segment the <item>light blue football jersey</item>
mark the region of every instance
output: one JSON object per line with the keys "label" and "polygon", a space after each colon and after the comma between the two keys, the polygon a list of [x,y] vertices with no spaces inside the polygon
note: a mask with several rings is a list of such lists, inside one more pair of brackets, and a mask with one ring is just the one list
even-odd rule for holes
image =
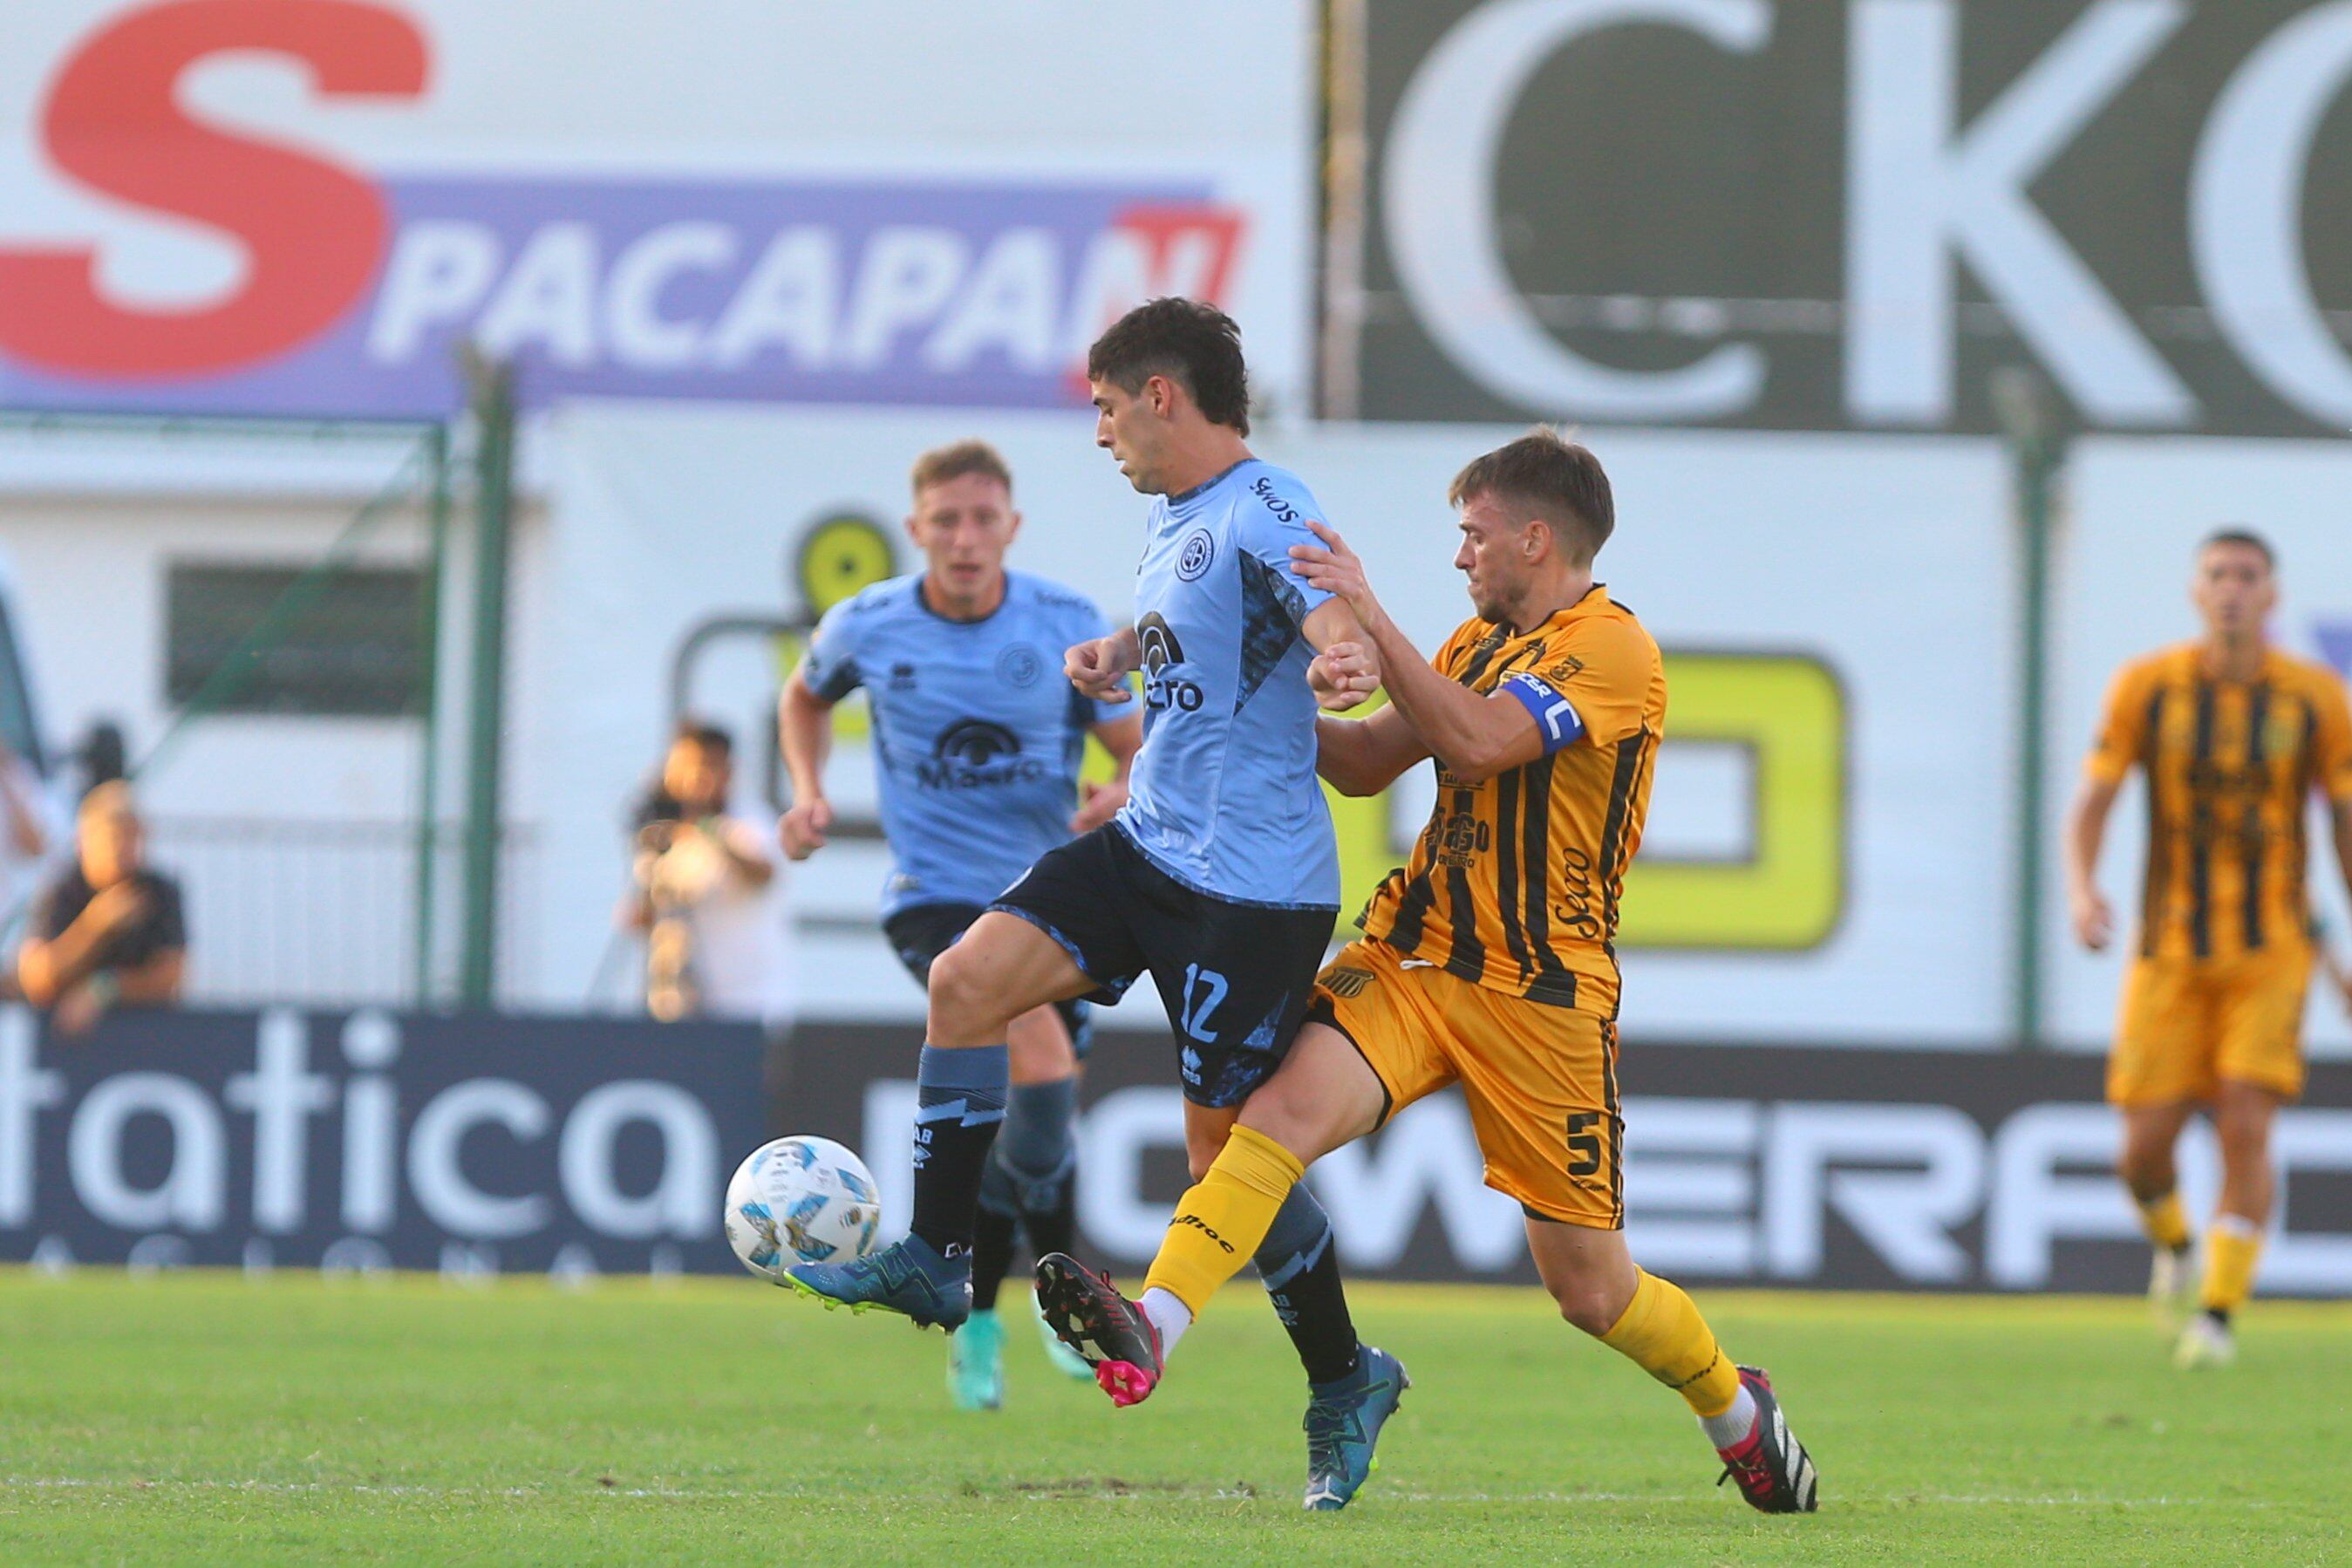
{"label": "light blue football jersey", "polygon": [[1307,586],[1286,554],[1292,545],[1318,543],[1304,524],[1323,515],[1301,480],[1285,470],[1250,458],[1192,490],[1154,500],[1137,583],[1136,626],[1146,674],[1145,739],[1118,823],[1141,853],[1160,870],[1198,891],[1227,900],[1278,907],[1338,908],[1340,889],[1333,826],[1315,770],[1317,707],[1305,676],[1314,653],[1300,630],[1306,616],[1331,595]]}
{"label": "light blue football jersey", "polygon": [[1064,676],[1065,651],[1073,644],[1106,635],[1108,627],[1097,606],[1075,592],[1023,573],[1008,573],[1005,598],[991,616],[971,623],[947,619],[924,601],[919,574],[879,583],[836,605],[821,619],[801,669],[814,694],[832,703],[862,686],[869,698],[882,826],[894,859],[881,901],[884,919],[918,905],[950,902],[986,905],[1017,879],[1042,853],[1068,839],[1087,730],[1131,708],[1098,703],[1078,693]]}

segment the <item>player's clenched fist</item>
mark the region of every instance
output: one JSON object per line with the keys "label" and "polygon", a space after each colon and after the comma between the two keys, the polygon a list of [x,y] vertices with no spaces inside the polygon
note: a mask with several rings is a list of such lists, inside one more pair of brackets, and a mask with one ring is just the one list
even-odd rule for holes
{"label": "player's clenched fist", "polygon": [[1331,711],[1345,711],[1357,707],[1378,689],[1381,679],[1377,656],[1370,645],[1350,641],[1336,642],[1318,655],[1310,664],[1307,677],[1319,707]]}
{"label": "player's clenched fist", "polygon": [[1139,663],[1138,644],[1131,629],[1074,645],[1066,654],[1066,676],[1079,691],[1091,698],[1110,703],[1121,703],[1132,700],[1127,679]]}
{"label": "player's clenched fist", "polygon": [[798,802],[787,810],[779,823],[779,839],[787,858],[794,862],[803,860],[827,843],[827,833],[833,822],[833,813],[828,801],[820,797]]}

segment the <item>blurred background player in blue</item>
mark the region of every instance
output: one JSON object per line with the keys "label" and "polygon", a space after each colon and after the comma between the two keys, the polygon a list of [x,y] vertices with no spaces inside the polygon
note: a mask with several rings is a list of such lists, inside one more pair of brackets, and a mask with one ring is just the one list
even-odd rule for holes
{"label": "blurred background player in blue", "polygon": [[[800,860],[824,846],[834,816],[822,784],[833,706],[862,685],[870,701],[881,818],[894,861],[882,900],[883,929],[909,973],[927,982],[933,961],[1045,851],[1107,821],[1127,802],[1129,767],[1141,742],[1141,720],[1078,692],[1061,675],[1063,650],[1108,633],[1099,609],[1078,594],[1003,565],[1020,527],[1008,465],[989,444],[969,439],[926,453],[914,464],[908,533],[926,561],[922,572],[876,584],[828,612],[782,697],[780,730],[793,799],[779,827],[786,854]],[[961,1408],[995,1408],[1003,1403],[1002,1328],[993,1307],[1012,1258],[1016,1225],[1038,1257],[1071,1247],[1075,1230],[1073,1127],[1078,1058],[1087,1043],[1086,1004],[1072,1001],[1031,1009],[1010,1024],[1011,1098],[1004,1126],[985,1171],[972,1262],[973,1312],[950,1342],[949,1388]],[[1081,784],[1078,775],[1087,735],[1100,741],[1117,770],[1109,783]],[[1067,1373],[1087,1377],[1087,1365],[1045,1331],[1046,1352]]]}

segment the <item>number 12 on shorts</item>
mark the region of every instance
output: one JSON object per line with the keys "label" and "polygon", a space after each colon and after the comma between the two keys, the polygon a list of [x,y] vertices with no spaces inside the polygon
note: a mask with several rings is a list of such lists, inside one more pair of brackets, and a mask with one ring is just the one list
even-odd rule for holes
{"label": "number 12 on shorts", "polygon": [[1211,1016],[1228,993],[1228,983],[1223,975],[1193,963],[1187,965],[1181,1026],[1190,1037],[1204,1043],[1213,1043],[1216,1037],[1210,1022]]}

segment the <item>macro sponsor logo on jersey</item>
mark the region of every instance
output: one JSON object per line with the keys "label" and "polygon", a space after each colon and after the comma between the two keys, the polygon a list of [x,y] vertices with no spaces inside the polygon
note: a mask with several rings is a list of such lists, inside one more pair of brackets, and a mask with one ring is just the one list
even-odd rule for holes
{"label": "macro sponsor logo on jersey", "polygon": [[1151,611],[1139,622],[1136,628],[1143,663],[1147,708],[1155,711],[1172,710],[1197,711],[1204,702],[1203,689],[1196,683],[1167,672],[1185,662],[1181,643],[1161,615]]}
{"label": "macro sponsor logo on jersey", "polygon": [[30,405],[380,415],[445,414],[459,399],[452,352],[463,341],[520,363],[525,397],[590,395],[1044,406],[1083,404],[1086,347],[1126,307],[1160,293],[1226,300],[1247,220],[1199,181],[621,177],[590,173],[372,172],[284,139],[251,137],[196,120],[179,102],[184,79],[218,56],[260,54],[303,67],[317,107],[424,108],[444,69],[419,16],[375,0],[168,0],[115,14],[77,41],[49,77],[31,136],[50,174],[77,192],[204,231],[243,254],[235,284],[194,300],[137,300],[111,286],[95,244],[0,239],[0,401]]}
{"label": "macro sponsor logo on jersey", "polygon": [[1041,782],[1048,776],[1047,765],[1038,758],[1024,756],[1019,738],[1011,729],[989,721],[967,718],[951,724],[938,736],[931,758],[917,763],[916,779],[923,788],[957,790]]}

